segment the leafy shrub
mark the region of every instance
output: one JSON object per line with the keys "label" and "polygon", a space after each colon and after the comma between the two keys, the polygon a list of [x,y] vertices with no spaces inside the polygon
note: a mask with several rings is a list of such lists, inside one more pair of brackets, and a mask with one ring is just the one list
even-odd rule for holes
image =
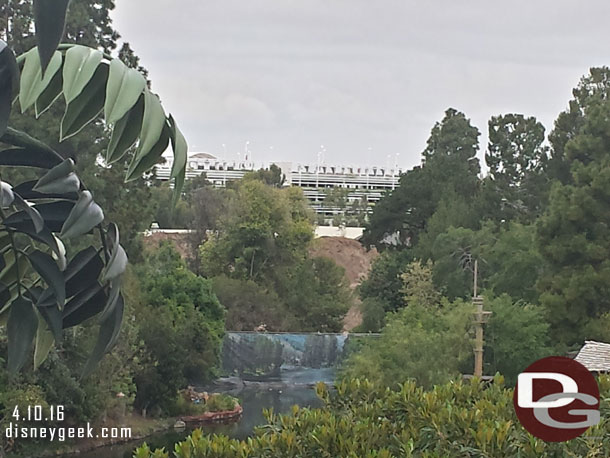
{"label": "leafy shrub", "polygon": [[225,394],[220,393],[211,395],[205,405],[206,411],[213,412],[226,411],[233,410],[236,406],[239,401],[235,398]]}
{"label": "leafy shrub", "polygon": [[402,310],[388,315],[387,323],[380,337],[368,339],[362,345],[361,349],[347,358],[341,370],[343,377],[364,377],[386,386],[394,386],[412,378],[422,385],[429,387],[436,383],[441,383],[457,376],[466,362],[470,361],[472,350],[468,334],[470,324],[472,308],[471,304],[458,301],[452,304],[444,301],[444,306],[439,309],[430,308],[417,304],[412,304]]}
{"label": "leafy shrub", "polygon": [[521,302],[514,302],[508,295],[504,294],[497,298],[486,300],[486,308],[493,311],[485,331],[485,372],[492,374],[498,372],[504,375],[510,384],[515,383],[517,375],[526,367],[538,359],[549,356],[553,353],[549,338],[549,327],[544,315],[544,311],[541,307]]}

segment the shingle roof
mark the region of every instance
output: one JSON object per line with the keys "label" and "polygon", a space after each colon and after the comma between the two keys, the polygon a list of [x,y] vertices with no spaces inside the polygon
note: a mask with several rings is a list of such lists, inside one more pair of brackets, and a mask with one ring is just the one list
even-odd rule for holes
{"label": "shingle roof", "polygon": [[585,341],[585,345],[581,349],[578,354],[574,359],[585,366],[589,371],[596,372],[610,372],[610,343],[605,343],[593,341]]}

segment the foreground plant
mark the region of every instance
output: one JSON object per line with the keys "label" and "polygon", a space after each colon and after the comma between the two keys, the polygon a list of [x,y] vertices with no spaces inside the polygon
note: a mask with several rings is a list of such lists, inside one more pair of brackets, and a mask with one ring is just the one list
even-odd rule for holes
{"label": "foreground plant", "polygon": [[[14,183],[0,181],[0,324],[5,325],[8,338],[8,369],[14,373],[24,367],[35,341],[34,367],[38,367],[45,359],[54,343],[60,342],[63,330],[95,318],[100,324],[97,342],[83,371],[88,374],[118,339],[124,307],[121,291],[121,279],[127,264],[127,257],[120,243],[118,226],[105,221],[103,211],[76,174],[73,160],[64,158],[47,145],[23,132],[11,128],[8,123],[11,109],[18,104],[22,113],[33,108],[37,118],[62,96],[65,102],[65,110],[60,126],[60,142],[74,135],[90,123],[99,121],[101,113],[112,133],[104,161],[108,166],[130,154],[131,158],[125,181],[137,179],[157,163],[171,141],[175,159],[172,174],[177,195],[184,184],[187,145],[172,116],[166,115],[158,97],[149,90],[143,75],[100,51],[79,45],[60,45],[69,0],[33,0],[38,46],[17,58],[8,45],[0,39],[0,166],[28,170],[27,176],[34,174],[36,178]],[[80,248],[72,254],[67,252],[66,245]]]}

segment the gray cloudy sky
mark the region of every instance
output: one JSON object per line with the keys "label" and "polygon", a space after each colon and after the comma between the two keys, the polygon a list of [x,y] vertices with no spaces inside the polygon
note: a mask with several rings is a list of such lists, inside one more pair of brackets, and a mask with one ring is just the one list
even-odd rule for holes
{"label": "gray cloudy sky", "polygon": [[484,134],[490,115],[513,112],[536,116],[549,130],[557,114],[567,105],[572,89],[591,66],[610,64],[610,1],[525,0],[497,1],[483,0],[324,0],[118,0],[113,17],[118,31],[130,42],[150,73],[154,90],[160,94],[166,110],[172,112],[186,135],[191,151],[207,151],[224,157],[222,143],[226,144],[226,158],[236,158],[248,139],[255,161],[288,160],[315,163],[321,143],[326,146],[326,163],[387,165],[387,157],[400,152],[399,165],[407,168],[417,163],[431,128],[449,106],[463,111]]}

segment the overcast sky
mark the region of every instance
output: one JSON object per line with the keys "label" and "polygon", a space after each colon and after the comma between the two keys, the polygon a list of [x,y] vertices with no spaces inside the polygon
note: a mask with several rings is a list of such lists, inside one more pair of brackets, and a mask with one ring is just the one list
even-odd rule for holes
{"label": "overcast sky", "polygon": [[487,121],[491,115],[513,112],[536,116],[549,131],[557,114],[566,107],[572,89],[589,67],[610,64],[610,1],[526,0],[496,1],[484,0],[374,0],[118,0],[113,16],[116,27],[141,58],[167,111],[172,112],[187,137],[191,151],[204,151],[234,159],[249,139],[254,161],[295,161],[315,163],[321,143],[326,147],[325,162],[338,164],[385,165],[399,153],[399,166],[410,167],[418,162],[431,128],[449,106],[463,111],[482,132],[481,143],[485,149]]}

